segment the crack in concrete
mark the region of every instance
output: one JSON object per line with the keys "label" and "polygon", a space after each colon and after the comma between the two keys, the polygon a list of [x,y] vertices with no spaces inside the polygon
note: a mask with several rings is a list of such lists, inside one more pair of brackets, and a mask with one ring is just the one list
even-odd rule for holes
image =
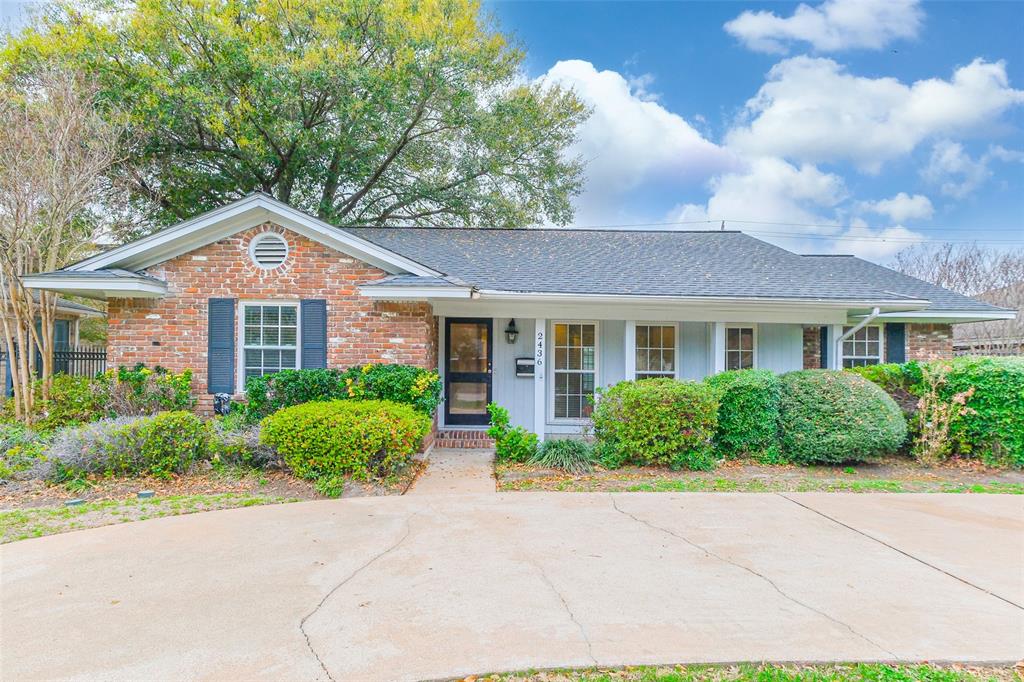
{"label": "crack in concrete", "polygon": [[1000,600],[1020,610],[1024,610],[1024,606],[980,586],[926,561],[880,539],[845,523],[829,515],[781,493],[775,493],[780,497],[796,505],[814,513],[834,523],[897,552],[932,569],[957,580],[971,587]]}
{"label": "crack in concrete", "polygon": [[323,597],[315,607],[300,620],[299,628],[304,637],[307,647],[312,654],[327,677],[332,682],[336,681],[315,649],[305,628],[306,622],[319,611],[330,598],[342,587],[375,562],[396,549],[409,537],[411,530],[410,517],[405,518],[405,532],[397,541],[372,557],[339,582]]}
{"label": "crack in concrete", "polygon": [[745,571],[769,584],[776,592],[789,601],[817,614],[846,629],[852,634],[889,655],[893,661],[903,660],[893,652],[855,629],[850,625],[811,605],[801,601],[785,591],[769,577],[745,565],[723,556],[688,538],[667,528],[649,522],[619,507],[614,496],[611,496],[612,505],[616,511],[651,529],[667,534],[685,543],[711,557]]}
{"label": "crack in concrete", "polygon": [[598,664],[593,652],[592,643],[583,625],[578,621],[563,595],[555,586],[540,563],[534,560],[530,559],[530,563],[535,566],[545,582],[554,594],[558,597],[562,604],[564,609],[579,631],[586,645],[589,658],[596,667]]}

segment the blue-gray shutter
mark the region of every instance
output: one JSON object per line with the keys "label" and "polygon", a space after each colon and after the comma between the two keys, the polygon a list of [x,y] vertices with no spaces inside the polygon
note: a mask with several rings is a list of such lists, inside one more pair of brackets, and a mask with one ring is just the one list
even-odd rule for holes
{"label": "blue-gray shutter", "polygon": [[301,368],[327,368],[327,311],[326,300],[313,299],[301,301]]}
{"label": "blue-gray shutter", "polygon": [[885,333],[885,361],[891,363],[901,363],[905,362],[906,356],[906,346],[905,323],[888,323],[884,325]]}
{"label": "blue-gray shutter", "polygon": [[235,299],[211,298],[208,302],[208,389],[211,394],[221,393],[234,394],[235,358]]}
{"label": "blue-gray shutter", "polygon": [[828,368],[829,346],[829,326],[822,326],[820,329],[819,339],[820,337],[820,368]]}

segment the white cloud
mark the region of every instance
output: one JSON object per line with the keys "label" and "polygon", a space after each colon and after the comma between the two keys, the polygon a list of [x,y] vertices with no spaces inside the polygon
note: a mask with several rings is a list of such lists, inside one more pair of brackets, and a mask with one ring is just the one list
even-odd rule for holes
{"label": "white cloud", "polygon": [[923,15],[916,0],[827,0],[815,8],[801,3],[790,17],[781,17],[770,11],[746,11],[724,25],[724,29],[752,50],[771,53],[785,53],[792,42],[806,42],[819,51],[835,51],[854,48],[881,49],[893,40],[915,38],[921,27]]}
{"label": "white cloud", "polygon": [[967,153],[962,144],[948,140],[941,140],[933,146],[928,164],[922,171],[922,176],[928,181],[938,186],[942,194],[958,199],[962,199],[971,194],[988,180],[993,173],[990,167],[992,161],[1013,162],[1024,162],[1024,152],[1009,150],[999,146],[992,146],[976,160]]}
{"label": "white cloud", "polygon": [[875,201],[868,201],[860,203],[862,210],[889,216],[893,221],[900,222],[913,219],[928,219],[932,217],[934,210],[932,203],[926,196],[918,194],[911,196],[904,192],[901,192],[891,198]]}
{"label": "white cloud", "polygon": [[654,79],[641,77],[632,83],[616,71],[599,71],[589,62],[578,60],[557,62],[541,79],[572,88],[592,109],[592,115],[579,131],[579,140],[573,152],[581,155],[586,162],[587,186],[578,201],[577,220],[582,224],[597,220],[614,219],[615,207],[626,193],[645,183],[660,182],[678,186],[691,186],[735,166],[736,162],[733,154],[705,138],[683,118],[651,100],[650,87]]}
{"label": "white cloud", "polygon": [[928,137],[970,133],[990,124],[1007,109],[1024,102],[1024,91],[1010,88],[1004,62],[988,62],[978,59],[956,70],[950,80],[926,79],[907,85],[893,78],[868,78],[851,75],[839,64],[829,59],[800,56],[781,61],[769,71],[768,80],[746,104],[745,123],[734,128],[727,134],[727,145],[744,154],[775,156],[811,163],[850,161],[866,172],[877,173],[886,161],[906,155]]}
{"label": "white cloud", "polygon": [[892,257],[897,252],[915,244],[925,241],[925,236],[900,225],[878,229],[872,229],[859,219],[854,219],[849,227],[841,234],[836,236],[829,246],[832,253],[849,253],[869,260],[884,261]]}

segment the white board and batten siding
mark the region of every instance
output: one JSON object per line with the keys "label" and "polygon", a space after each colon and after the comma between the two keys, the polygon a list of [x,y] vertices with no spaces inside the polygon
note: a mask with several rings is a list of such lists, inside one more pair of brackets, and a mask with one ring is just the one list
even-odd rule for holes
{"label": "white board and batten siding", "polygon": [[[536,329],[533,318],[515,318],[519,334],[515,344],[508,344],[504,332],[510,318],[493,318],[494,337],[492,399],[508,409],[513,423],[533,431],[536,414],[549,415],[546,404],[542,410],[535,409],[535,379],[515,376],[515,359],[534,357]],[[801,369],[803,361],[803,334],[801,325],[785,323],[757,323],[756,366],[779,373]],[[678,375],[680,379],[701,380],[711,372],[710,343],[711,323],[686,321],[678,323]],[[608,386],[626,379],[626,322],[621,320],[600,320],[599,325],[598,370],[597,385]],[[545,417],[544,433],[555,435],[578,433],[579,424],[556,423]],[[553,320],[545,320],[546,338],[551,339]],[[546,383],[553,380],[551,372],[546,370]],[[545,386],[545,395],[550,394],[550,386]]]}

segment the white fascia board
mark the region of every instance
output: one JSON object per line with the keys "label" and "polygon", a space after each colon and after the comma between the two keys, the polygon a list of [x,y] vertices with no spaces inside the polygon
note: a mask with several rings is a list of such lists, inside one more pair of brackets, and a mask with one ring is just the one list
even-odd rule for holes
{"label": "white fascia board", "polygon": [[132,270],[140,270],[183,254],[241,231],[269,221],[392,273],[406,272],[423,276],[444,276],[414,261],[333,226],[264,195],[252,195],[144,238],[90,258],[71,266],[66,269],[91,271],[116,267]]}
{"label": "white fascia board", "polygon": [[369,285],[359,287],[359,293],[367,298],[386,300],[419,300],[442,299],[467,299],[472,297],[472,289],[467,287],[404,287]]}
{"label": "white fascia board", "polygon": [[936,311],[921,310],[905,312],[892,312],[880,314],[877,319],[888,321],[900,321],[924,323],[949,323],[953,324],[960,323],[979,322],[997,320],[1011,320],[1017,318],[1017,313],[1011,310],[999,311]]}
{"label": "white fascia board", "polygon": [[64,277],[28,276],[23,279],[26,289],[41,289],[102,300],[109,298],[158,298],[167,294],[167,284],[147,279],[134,279],[122,277],[99,278],[93,277],[84,277],[80,278]]}
{"label": "white fascia board", "polygon": [[614,303],[632,303],[677,305],[681,303],[706,304],[719,306],[732,304],[739,305],[761,304],[771,306],[776,305],[842,309],[883,307],[901,310],[915,310],[929,306],[929,301],[920,299],[878,300],[848,300],[719,296],[665,296],[643,295],[617,295],[574,293],[512,292],[481,289],[478,298],[491,300],[512,301]]}

